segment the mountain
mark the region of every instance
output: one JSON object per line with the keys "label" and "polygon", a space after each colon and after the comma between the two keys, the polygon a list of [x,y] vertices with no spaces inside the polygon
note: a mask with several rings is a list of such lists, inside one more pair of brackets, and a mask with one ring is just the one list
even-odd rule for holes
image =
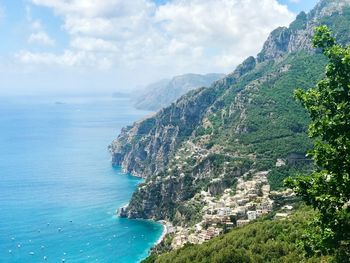
{"label": "mountain", "polygon": [[[266,206],[266,212],[274,201],[270,199],[269,190],[280,190],[283,178],[300,169],[310,169],[305,153],[313,146],[306,134],[306,129],[309,119],[303,108],[294,100],[293,91],[297,88],[306,89],[312,87],[323,77],[326,60],[324,56],[312,48],[311,43],[314,27],[323,24],[328,25],[342,43],[350,43],[350,0],[323,0],[308,14],[301,12],[290,26],[278,28],[271,33],[257,57],[249,57],[232,73],[217,81],[207,88],[201,88],[190,91],[168,107],[162,109],[154,115],[123,129],[118,137],[110,146],[114,165],[120,165],[128,172],[146,179],[134,193],[128,206],[121,210],[121,216],[132,218],[145,218],[169,221],[188,230],[174,233],[174,240],[180,240],[184,233],[196,233],[198,223],[209,215],[211,207],[219,212],[218,206],[231,209],[224,201],[234,199],[247,200],[256,213],[258,206]],[[238,219],[247,220],[247,213],[238,212],[236,206],[234,214]],[[242,197],[244,187],[254,186],[250,193]],[[214,233],[222,231],[216,226]],[[191,242],[185,238],[185,242]]]}
{"label": "mountain", "polygon": [[196,88],[204,87],[208,87],[215,81],[225,76],[222,74],[218,74],[212,73],[204,75],[196,74],[187,74],[173,77],[171,80],[166,79],[149,85],[139,94],[133,97],[134,104],[136,108],[154,111],[158,110],[169,105],[174,102],[183,95],[192,90]]}

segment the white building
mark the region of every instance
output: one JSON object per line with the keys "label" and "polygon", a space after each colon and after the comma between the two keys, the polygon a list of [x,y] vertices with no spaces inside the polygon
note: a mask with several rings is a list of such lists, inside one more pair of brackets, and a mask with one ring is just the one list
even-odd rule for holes
{"label": "white building", "polygon": [[257,217],[257,212],[255,211],[247,211],[247,214],[248,220],[255,220]]}

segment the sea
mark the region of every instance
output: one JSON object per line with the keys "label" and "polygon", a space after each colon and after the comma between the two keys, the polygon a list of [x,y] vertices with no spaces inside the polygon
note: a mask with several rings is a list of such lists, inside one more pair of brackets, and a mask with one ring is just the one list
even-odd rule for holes
{"label": "sea", "polygon": [[79,97],[8,97],[0,98],[0,263],[36,263],[45,262],[88,263],[92,262],[113,263],[131,263],[138,262],[146,257],[150,248],[158,241],[163,231],[163,226],[153,221],[119,218],[116,214],[116,209],[127,204],[141,180],[123,172],[121,168],[112,166],[108,146],[118,135],[122,127],[129,125],[150,113],[134,109],[128,98],[115,98],[107,96]]}

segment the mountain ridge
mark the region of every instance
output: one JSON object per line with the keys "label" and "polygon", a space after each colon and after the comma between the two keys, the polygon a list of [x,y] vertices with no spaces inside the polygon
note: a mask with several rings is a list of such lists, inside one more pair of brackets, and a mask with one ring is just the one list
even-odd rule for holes
{"label": "mountain ridge", "polygon": [[225,76],[223,74],[213,73],[203,74],[205,75],[189,73],[187,74],[179,75],[174,77],[170,79],[166,79],[153,83],[149,85],[141,91],[137,95],[133,96],[133,102],[136,108],[154,111],[170,105],[183,95],[192,90],[197,88],[210,86],[213,82]]}
{"label": "mountain ridge", "polygon": [[121,216],[133,218],[165,219],[175,224],[189,227],[198,222],[203,215],[204,207],[202,200],[198,200],[199,193],[204,190],[214,197],[220,196],[228,189],[234,187],[238,179],[250,173],[255,174],[259,171],[269,171],[278,182],[269,181],[272,189],[278,185],[288,171],[306,163],[305,152],[313,146],[306,134],[306,127],[308,123],[308,117],[304,110],[293,99],[293,90],[298,87],[306,89],[314,85],[322,77],[326,59],[311,47],[311,40],[314,28],[321,24],[328,24],[336,34],[341,34],[345,43],[350,39],[350,1],[329,1],[323,0],[308,14],[301,12],[290,26],[278,28],[271,33],[257,57],[249,57],[230,74],[208,87],[191,91],[169,106],[161,110],[150,118],[122,130],[121,134],[110,146],[114,165],[121,165],[126,171],[146,179],[145,183],[141,184],[133,196],[127,208],[121,210]]}

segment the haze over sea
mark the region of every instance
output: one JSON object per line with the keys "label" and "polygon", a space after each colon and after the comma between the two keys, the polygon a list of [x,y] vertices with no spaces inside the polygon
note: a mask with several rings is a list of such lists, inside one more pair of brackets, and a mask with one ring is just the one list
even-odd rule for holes
{"label": "haze over sea", "polygon": [[163,230],[162,226],[154,222],[122,219],[115,216],[115,209],[127,203],[140,180],[122,172],[120,168],[113,168],[107,148],[108,144],[117,136],[121,128],[146,115],[149,112],[135,110],[127,99],[99,98],[54,98],[0,98],[0,262],[19,263],[60,262],[64,259],[66,263],[84,262],[127,263],[137,262],[146,256],[151,246],[158,240]]}

